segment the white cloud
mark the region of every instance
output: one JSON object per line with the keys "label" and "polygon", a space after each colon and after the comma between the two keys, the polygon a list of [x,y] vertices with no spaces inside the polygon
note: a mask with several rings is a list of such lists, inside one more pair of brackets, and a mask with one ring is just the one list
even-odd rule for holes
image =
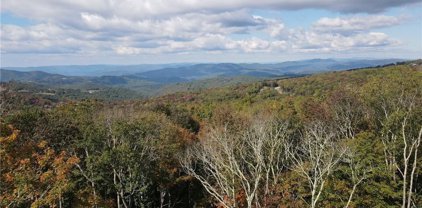
{"label": "white cloud", "polygon": [[253,16],[254,19],[264,23],[266,24],[266,28],[267,34],[268,32],[271,37],[276,37],[281,36],[281,35],[284,31],[285,27],[283,23],[274,19],[267,19],[263,17],[259,16]]}
{"label": "white cloud", "polygon": [[404,19],[403,17],[388,16],[382,15],[373,15],[369,16],[360,16],[337,18],[327,18],[327,17],[319,19],[313,26],[313,30],[314,29],[321,32],[357,32],[364,31],[372,29],[392,26],[400,24]]}
{"label": "white cloud", "polygon": [[23,27],[11,25],[2,25],[1,46],[2,53],[78,53],[83,51],[87,53],[91,53],[108,47],[103,44],[99,44],[99,42],[94,40],[88,40],[95,34],[81,31],[76,31],[57,26],[53,24],[40,24],[29,27]]}
{"label": "white cloud", "polygon": [[94,13],[103,16],[117,16],[133,20],[159,16],[162,17],[172,15],[191,13],[202,11],[210,13],[238,10],[241,9],[257,9],[255,8],[268,9],[296,10],[307,9],[322,9],[334,11],[351,13],[364,12],[370,13],[383,11],[388,8],[404,5],[416,2],[420,2],[420,0],[397,0],[379,1],[357,0],[321,0],[317,1],[313,0],[228,0],[221,1],[209,0],[88,0],[20,0],[2,0],[2,10],[7,10],[16,14],[41,20],[60,21],[66,19],[71,22],[72,18],[76,20],[80,13]]}
{"label": "white cloud", "polygon": [[115,52],[120,55],[129,55],[138,54],[142,52],[142,50],[138,48],[131,47],[125,46],[119,46],[114,48]]}
{"label": "white cloud", "polygon": [[247,52],[245,53],[254,52],[270,52],[276,50],[284,50],[288,47],[286,41],[269,41],[257,38],[253,38],[241,40],[234,40],[221,35],[208,35],[196,38],[190,41],[185,41],[183,42],[171,40],[166,41],[161,46],[151,49],[144,48],[140,47],[122,46],[115,47],[114,50],[117,54],[133,55],[134,54],[162,53],[175,53],[184,52],[207,51],[211,52],[214,51],[228,51]]}
{"label": "white cloud", "polygon": [[[212,14],[192,13],[175,16],[167,18],[150,19],[134,20],[126,19],[114,16],[109,18],[104,17],[97,14],[83,13],[81,15],[82,21],[74,28],[80,30],[94,31],[101,34],[106,34],[109,38],[125,36],[130,36],[135,39],[141,40],[166,38],[177,39],[191,39],[208,34],[220,34],[225,35],[239,33],[250,33],[254,31],[277,26],[282,28],[282,24],[275,20],[252,16],[244,10]],[[281,29],[276,28],[274,32]]]}
{"label": "white cloud", "polygon": [[[97,14],[85,13],[80,14],[81,21],[76,25],[70,25],[49,23],[26,27],[7,25],[2,26],[2,53],[22,53],[30,50],[55,53],[54,45],[64,52],[111,50],[119,54],[134,54],[167,52],[203,50],[207,51],[226,50],[238,50],[242,51],[263,50],[269,44],[257,39],[232,41],[229,36],[233,34],[247,34],[252,37],[254,32],[261,31],[266,32],[271,35],[278,34],[283,30],[284,26],[280,21],[250,15],[246,10],[227,12],[212,14],[192,13],[160,19],[131,20],[114,16],[108,18]],[[73,43],[67,46],[67,42]]]}
{"label": "white cloud", "polygon": [[395,0],[387,1],[341,0],[337,1],[333,0],[314,1],[308,0],[243,0],[228,0],[224,1],[204,0],[89,0],[2,0],[1,9],[23,17],[37,20],[40,24],[29,26],[1,25],[1,53],[73,53],[90,54],[111,52],[122,55],[176,53],[203,51],[231,51],[243,53],[293,51],[342,51],[365,48],[387,47],[397,45],[398,41],[391,39],[387,34],[374,32],[373,29],[391,26],[401,23],[404,18],[381,15],[355,16],[349,18],[321,18],[311,28],[305,29],[287,28],[281,20],[252,15],[251,8],[295,10],[310,8],[317,8],[342,12],[376,12],[391,7],[417,1],[401,1]]}
{"label": "white cloud", "polygon": [[346,36],[341,34],[335,33],[320,33],[313,31],[296,31],[291,37],[294,43],[292,46],[292,49],[303,52],[328,52],[345,51],[359,49],[364,49],[382,47],[386,47],[398,45],[400,42],[397,40],[392,39],[387,35],[383,33],[377,32],[362,33],[351,35]]}

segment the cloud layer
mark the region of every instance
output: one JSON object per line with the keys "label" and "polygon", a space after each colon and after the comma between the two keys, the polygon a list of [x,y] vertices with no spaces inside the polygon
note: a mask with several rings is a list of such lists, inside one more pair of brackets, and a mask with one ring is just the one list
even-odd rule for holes
{"label": "cloud layer", "polygon": [[360,32],[369,30],[397,25],[404,21],[406,19],[403,17],[399,17],[380,15],[365,17],[360,16],[348,18],[321,18],[313,25],[315,30],[321,32],[340,32],[344,33],[353,32]]}
{"label": "cloud layer", "polygon": [[243,0],[216,1],[212,0],[146,0],[142,1],[132,0],[27,0],[2,0],[1,9],[19,16],[37,21],[37,25],[23,26],[3,24],[1,30],[1,53],[50,53],[55,54],[66,53],[79,54],[113,53],[121,55],[175,53],[186,53],[198,51],[207,51],[211,53],[229,51],[242,53],[261,52],[330,52],[393,46],[401,43],[384,33],[373,31],[380,28],[393,26],[401,23],[406,18],[374,14],[366,15],[353,15],[348,18],[320,18],[309,28],[287,28],[280,19],[253,15],[253,9],[288,10],[296,10],[313,8],[345,13],[376,13],[389,8],[420,1],[416,0],[404,1],[400,0],[378,1],[354,0],[324,0],[320,1],[302,0],[263,0],[259,1]]}
{"label": "cloud layer", "polygon": [[223,1],[209,0],[92,0],[88,1],[84,0],[2,0],[2,10],[8,10],[23,16],[31,16],[38,19],[57,20],[60,16],[64,18],[77,15],[73,11],[98,14],[102,16],[117,16],[129,19],[135,19],[156,16],[165,16],[183,14],[201,11],[206,12],[217,12],[256,8],[279,10],[322,9],[340,12],[352,13],[363,12],[369,13],[380,12],[388,8],[394,7],[417,2],[421,0],[391,0],[379,1],[357,0],[264,0],[257,1],[255,0],[227,0]]}

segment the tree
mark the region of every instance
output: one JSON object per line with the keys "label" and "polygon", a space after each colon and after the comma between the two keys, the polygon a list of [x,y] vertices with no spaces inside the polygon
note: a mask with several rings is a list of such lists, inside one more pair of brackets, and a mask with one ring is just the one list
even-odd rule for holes
{"label": "tree", "polygon": [[[405,207],[409,208],[414,206],[414,203],[412,199],[414,178],[415,178],[415,172],[417,168],[418,154],[419,147],[421,143],[422,137],[422,126],[419,127],[419,131],[415,135],[414,129],[408,129],[414,127],[409,125],[409,114],[412,113],[412,105],[411,105],[406,115],[401,122],[401,135],[398,136],[401,137],[403,143],[402,152],[402,158],[400,166],[396,163],[397,169],[402,177],[403,182],[402,189],[402,207],[405,208]],[[416,125],[416,129],[418,128]]]}
{"label": "tree", "polygon": [[55,207],[63,207],[65,193],[72,191],[71,171],[74,169],[74,164],[78,162],[79,158],[72,156],[65,151],[57,152],[44,140],[39,141],[31,140],[22,143],[22,137],[19,136],[19,131],[10,126],[12,133],[8,136],[0,138],[1,178],[2,189],[1,190],[1,205],[5,207],[25,206],[38,207],[46,206]]}
{"label": "tree", "polygon": [[357,96],[351,92],[344,90],[339,90],[332,92],[328,100],[328,104],[330,107],[330,112],[333,114],[332,117],[334,125],[338,131],[340,136],[344,138],[349,138],[353,139],[361,126],[366,116],[364,112],[364,107]]}
{"label": "tree", "polygon": [[246,201],[246,207],[260,206],[263,200],[262,196],[269,195],[271,187],[269,187],[277,184],[280,173],[283,168],[285,144],[287,132],[286,123],[279,123],[272,121],[258,121],[246,130],[238,134],[228,131],[226,127],[220,128],[211,128],[205,137],[200,139],[196,144],[188,148],[181,162],[186,172],[196,178],[213,197],[224,207],[237,207],[243,205],[242,198]]}
{"label": "tree", "polygon": [[417,106],[421,106],[420,94],[418,91],[414,92],[407,92],[403,89],[398,89],[402,92],[392,95],[390,94],[384,95],[381,104],[381,108],[383,116],[379,119],[381,126],[381,140],[384,146],[385,162],[395,181],[397,171],[401,177],[402,185],[402,207],[411,208],[414,202],[412,198],[415,175],[417,167],[418,153],[421,141],[422,129],[421,123],[422,109]]}
{"label": "tree", "polygon": [[[137,201],[141,200],[144,193],[150,182],[147,175],[148,170],[147,169],[149,162],[155,159],[155,154],[152,148],[150,135],[143,135],[142,124],[136,122],[132,123],[118,121],[114,123],[107,123],[109,143],[108,156],[107,162],[113,172],[113,179],[114,187],[116,190],[117,203],[118,207],[122,206],[126,208],[143,205],[144,201]],[[107,122],[111,122],[109,119]]]}
{"label": "tree", "polygon": [[352,202],[354,195],[357,190],[358,186],[367,179],[368,179],[369,175],[368,174],[373,171],[372,170],[373,168],[358,157],[357,152],[353,149],[347,149],[344,160],[345,159],[349,167],[349,176],[351,180],[352,184],[352,188],[349,195],[345,208],[348,208]]}
{"label": "tree", "polygon": [[297,141],[297,144],[290,142],[290,147],[287,149],[292,163],[291,169],[299,174],[307,180],[310,191],[311,199],[309,205],[313,208],[317,207],[317,203],[320,197],[328,178],[344,155],[346,149],[338,146],[335,141],[336,136],[336,132],[321,122],[317,122],[310,125],[305,128],[303,135],[300,141]]}

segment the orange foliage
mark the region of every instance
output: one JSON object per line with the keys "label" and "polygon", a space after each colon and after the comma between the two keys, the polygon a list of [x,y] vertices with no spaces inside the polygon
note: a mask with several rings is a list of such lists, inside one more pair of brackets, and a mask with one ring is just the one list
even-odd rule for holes
{"label": "orange foliage", "polygon": [[65,150],[58,153],[44,140],[38,141],[30,140],[20,141],[19,130],[13,128],[13,126],[8,126],[12,133],[5,137],[0,137],[1,182],[2,186],[0,198],[0,206],[15,206],[31,204],[31,207],[36,207],[45,206],[56,207],[60,200],[62,200],[62,195],[71,188],[71,185],[69,177],[74,164],[80,160],[77,157],[69,155]]}

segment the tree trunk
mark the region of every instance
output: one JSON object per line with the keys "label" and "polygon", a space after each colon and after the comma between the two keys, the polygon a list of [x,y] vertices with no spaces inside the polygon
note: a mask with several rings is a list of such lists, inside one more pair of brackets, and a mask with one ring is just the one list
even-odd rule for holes
{"label": "tree trunk", "polygon": [[349,207],[352,200],[354,194],[357,187],[357,184],[356,184],[354,185],[353,186],[353,187],[348,199],[347,203],[345,207],[346,208],[348,208]]}
{"label": "tree trunk", "polygon": [[93,190],[94,203],[94,207],[97,208],[97,196],[95,188],[95,183],[93,182],[91,182],[92,192]]}
{"label": "tree trunk", "polygon": [[160,208],[163,208],[164,207],[165,195],[166,195],[165,191],[160,190]]}
{"label": "tree trunk", "polygon": [[60,193],[59,198],[59,208],[62,208],[62,198]]}

